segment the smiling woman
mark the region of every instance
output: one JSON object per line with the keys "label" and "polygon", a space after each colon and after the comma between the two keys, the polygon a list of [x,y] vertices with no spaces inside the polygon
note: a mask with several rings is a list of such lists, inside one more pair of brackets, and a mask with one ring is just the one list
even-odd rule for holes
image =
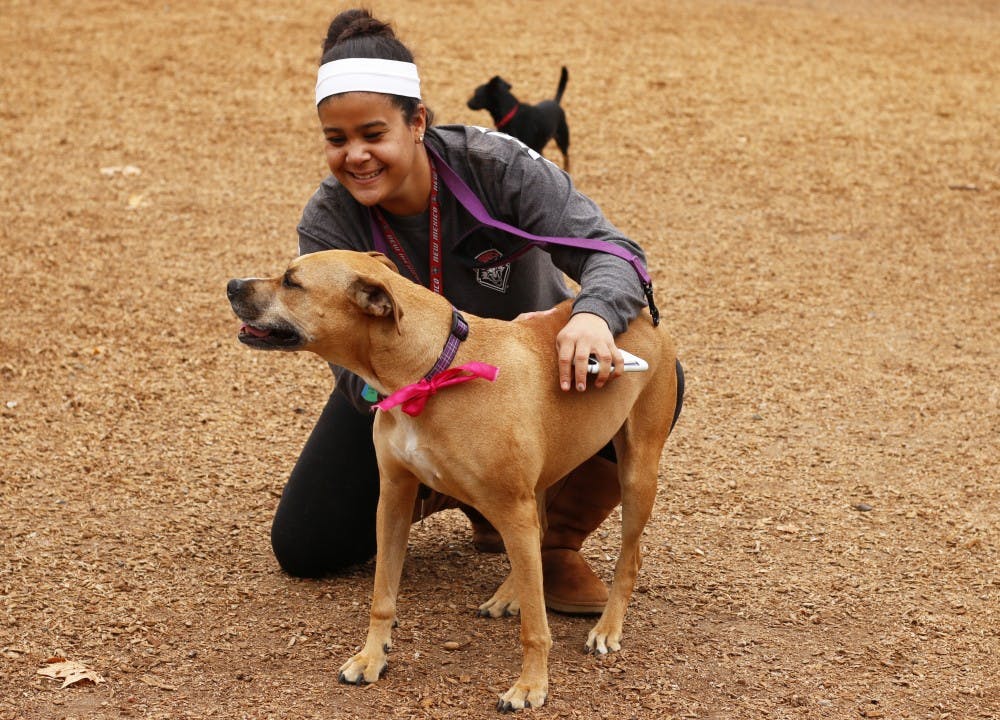
{"label": "smiling woman", "polygon": [[358,203],[367,207],[378,206],[391,213],[406,216],[424,212],[428,206],[431,183],[430,163],[422,145],[426,124],[426,110],[422,104],[407,122],[390,96],[377,93],[351,92],[327,98],[317,107],[326,142],[326,159],[332,174],[350,193]]}
{"label": "smiling woman", "polygon": [[359,203],[367,207],[379,206],[396,215],[413,215],[424,211],[428,204],[431,179],[428,158],[421,146],[428,121],[428,110],[421,100],[420,83],[412,52],[396,39],[391,29],[359,9],[340,14],[330,25],[316,84],[316,104],[326,143],[326,156],[331,172]]}
{"label": "smiling woman", "polygon": [[[482,317],[511,319],[525,312],[547,310],[573,296],[563,279],[566,274],[580,285],[570,318],[557,336],[559,374],[551,380],[565,391],[595,391],[621,375],[622,355],[614,340],[642,310],[647,301],[633,265],[609,253],[553,246],[527,252],[523,240],[500,228],[502,224],[540,237],[585,238],[645,263],[643,251],[609,222],[595,203],[578,191],[567,173],[508,135],[465,126],[436,126],[422,96],[419,73],[411,51],[398,39],[392,27],[363,10],[348,10],[335,17],[329,26],[317,76],[315,100],[330,173],[304,209],[298,229],[301,255],[334,248],[385,253],[400,273],[446,297],[454,307]],[[336,387],[286,484],[272,527],[272,547],[281,566],[292,574],[317,577],[368,559],[375,553],[375,518],[379,479],[371,438],[373,405],[379,394],[345,369],[335,366]],[[620,500],[613,451],[590,459],[548,491],[548,530],[543,539],[546,602],[551,609],[577,613],[601,613],[607,600],[607,589],[578,552],[585,538],[599,526]],[[462,507],[473,523],[473,542],[480,551],[502,552],[504,545],[492,527],[472,508]],[[448,183],[456,176],[498,224],[490,227],[464,208]],[[249,344],[273,343],[275,330],[251,313],[242,339]],[[459,505],[456,500],[431,492],[418,503],[414,517]],[[591,384],[587,380],[588,356],[594,355],[599,366]]]}

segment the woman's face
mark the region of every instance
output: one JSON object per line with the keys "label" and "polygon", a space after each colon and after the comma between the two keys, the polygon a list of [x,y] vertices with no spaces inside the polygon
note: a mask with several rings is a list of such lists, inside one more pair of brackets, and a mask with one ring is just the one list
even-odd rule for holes
{"label": "woman's face", "polygon": [[401,112],[386,94],[366,92],[349,92],[326,98],[317,108],[325,139],[326,158],[331,172],[360,204],[370,207],[378,204],[390,212],[402,215],[420,213],[426,208],[429,192],[429,178],[426,155],[420,142],[426,127],[426,112],[422,104],[411,124],[406,123]]}

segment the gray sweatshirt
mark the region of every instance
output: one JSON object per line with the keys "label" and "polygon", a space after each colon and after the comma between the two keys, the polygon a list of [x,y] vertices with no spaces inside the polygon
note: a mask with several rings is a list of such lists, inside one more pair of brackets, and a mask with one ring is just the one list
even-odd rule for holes
{"label": "gray sweatshirt", "polygon": [[[512,263],[485,270],[475,266],[518,250],[526,241],[494,229],[480,227],[442,183],[440,190],[443,254],[443,284],[444,294],[458,310],[485,317],[512,319],[524,311],[546,310],[572,295],[561,273],[580,283],[572,312],[589,312],[602,317],[617,336],[646,304],[640,280],[631,264],[613,255],[554,246],[531,249]],[[620,245],[646,261],[641,249],[607,220],[597,205],[575,188],[569,175],[510,136],[476,127],[436,126],[428,128],[425,139],[481,200],[492,217],[536,235],[600,239]],[[374,250],[369,212],[332,176],[327,177],[307,204],[298,227],[300,255],[335,248],[363,251]],[[382,211],[425,286],[429,283],[429,211],[416,216],[395,216]],[[333,367],[340,388],[362,409],[369,405],[358,397],[364,382],[340,368]],[[410,276],[402,261],[389,252],[403,276]]]}

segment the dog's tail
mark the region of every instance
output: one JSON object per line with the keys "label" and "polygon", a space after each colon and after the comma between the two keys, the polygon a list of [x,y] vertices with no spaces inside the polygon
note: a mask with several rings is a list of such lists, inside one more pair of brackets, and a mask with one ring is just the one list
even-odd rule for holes
{"label": "dog's tail", "polygon": [[677,385],[675,406],[673,418],[671,425],[672,430],[678,419],[682,411],[685,388],[685,381],[683,368],[678,358],[675,362]]}
{"label": "dog's tail", "polygon": [[564,65],[561,70],[560,80],[558,85],[557,92],[554,99],[555,103],[559,105],[568,81],[568,70]]}

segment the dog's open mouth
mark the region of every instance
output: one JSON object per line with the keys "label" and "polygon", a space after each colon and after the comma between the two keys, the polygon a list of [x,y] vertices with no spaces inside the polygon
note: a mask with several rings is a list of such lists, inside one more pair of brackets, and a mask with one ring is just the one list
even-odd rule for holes
{"label": "dog's open mouth", "polygon": [[302,344],[302,336],[293,328],[286,326],[258,327],[245,322],[239,330],[238,339],[243,343],[250,346],[265,349],[294,349]]}

